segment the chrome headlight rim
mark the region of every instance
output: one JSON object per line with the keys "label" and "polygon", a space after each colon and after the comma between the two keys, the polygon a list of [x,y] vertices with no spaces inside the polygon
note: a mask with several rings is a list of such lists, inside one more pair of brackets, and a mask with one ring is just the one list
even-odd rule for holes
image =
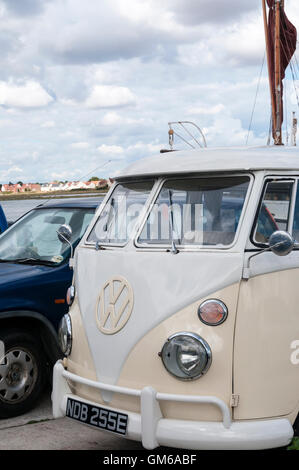
{"label": "chrome headlight rim", "polygon": [[[208,343],[202,337],[195,333],[191,332],[182,331],[174,334],[168,337],[162,348],[161,352],[159,354],[162,360],[164,366],[168,373],[177,379],[184,381],[191,381],[196,380],[200,378],[206,374],[210,368],[212,361],[212,351]],[[193,376],[189,375],[179,376],[170,369],[166,363],[164,359],[164,351],[171,341],[180,337],[187,337],[192,339],[198,341],[205,350],[206,358],[206,363],[203,369],[197,374]],[[182,369],[181,370],[182,373],[186,373]]]}
{"label": "chrome headlight rim", "polygon": [[[224,302],[218,299],[211,298],[202,302],[198,308],[198,316],[201,322],[205,324],[206,325],[214,327],[222,324],[227,320],[228,316],[228,308]],[[222,319],[219,321],[215,323],[209,322],[204,320],[201,315],[201,309],[205,306],[214,303],[215,303],[221,307],[224,313]]]}
{"label": "chrome headlight rim", "polygon": [[61,319],[58,331],[59,344],[62,352],[66,357],[70,355],[72,348],[72,324],[70,315],[67,313]]}

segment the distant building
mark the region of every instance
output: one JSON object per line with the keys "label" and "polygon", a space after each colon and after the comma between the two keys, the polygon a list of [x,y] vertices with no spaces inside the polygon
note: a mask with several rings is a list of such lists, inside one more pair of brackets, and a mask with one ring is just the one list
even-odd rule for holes
{"label": "distant building", "polygon": [[33,184],[29,183],[27,184],[23,184],[21,188],[22,188],[22,190],[21,192],[31,191],[34,192],[41,192],[41,185],[37,184]]}
{"label": "distant building", "polygon": [[27,184],[3,184],[1,188],[2,193],[3,192],[20,193],[27,192],[40,192],[42,187],[38,184],[25,183]]}
{"label": "distant building", "polygon": [[94,180],[86,182],[82,181],[73,181],[64,183],[60,182],[54,182],[44,183],[40,185],[38,184],[26,183],[22,184],[3,184],[1,190],[3,192],[17,193],[32,192],[39,192],[46,193],[56,191],[66,191],[88,189],[104,189],[111,186],[113,183],[115,181],[110,178],[108,180],[104,179]]}
{"label": "distant building", "polygon": [[108,181],[105,179],[101,179],[98,181],[96,181],[97,185],[97,188],[102,189],[106,188],[108,185]]}

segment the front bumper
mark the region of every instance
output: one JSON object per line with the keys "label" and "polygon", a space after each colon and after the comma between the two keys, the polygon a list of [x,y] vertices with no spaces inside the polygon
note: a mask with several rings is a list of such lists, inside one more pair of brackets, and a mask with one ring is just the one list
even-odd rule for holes
{"label": "front bumper", "polygon": [[[141,407],[141,414],[120,410],[114,410],[122,413],[126,413],[129,418],[126,438],[141,442],[146,449],[153,449],[159,446],[164,446],[196,450],[255,450],[287,446],[293,437],[293,428],[286,418],[232,422],[229,408],[222,400],[211,396],[207,397],[169,394],[156,392],[153,388],[147,387],[141,390],[130,389],[113,385],[109,385],[89,380],[71,373],[64,369],[62,362],[58,361],[54,367],[52,401],[53,405],[53,414],[56,419],[66,415],[66,405],[68,396],[84,403],[97,404],[73,395],[68,384],[68,380],[99,389],[127,395],[140,397]],[[159,403],[161,401],[169,401],[204,404],[213,404],[221,410],[223,418],[223,422],[206,422],[175,420],[163,418]],[[105,405],[106,409],[111,410],[112,408]]]}

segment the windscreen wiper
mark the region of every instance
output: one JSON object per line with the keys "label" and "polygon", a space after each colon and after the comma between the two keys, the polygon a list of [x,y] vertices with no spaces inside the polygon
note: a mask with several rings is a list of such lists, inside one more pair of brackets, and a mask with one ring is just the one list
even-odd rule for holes
{"label": "windscreen wiper", "polygon": [[54,266],[58,264],[52,261],[44,260],[36,258],[32,258],[28,257],[26,258],[20,258],[9,260],[4,260],[7,262],[24,264],[41,265],[50,266]]}
{"label": "windscreen wiper", "polygon": [[178,254],[179,252],[179,251],[176,246],[174,238],[174,223],[173,210],[173,206],[172,199],[171,190],[168,190],[169,202],[170,217],[169,219],[170,223],[171,239],[171,250],[170,250],[172,254]]}

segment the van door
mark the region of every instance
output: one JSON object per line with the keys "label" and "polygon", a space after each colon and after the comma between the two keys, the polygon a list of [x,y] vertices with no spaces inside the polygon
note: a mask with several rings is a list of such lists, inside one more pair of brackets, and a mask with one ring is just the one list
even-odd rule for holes
{"label": "van door", "polygon": [[255,249],[246,251],[244,259],[245,265],[249,265],[250,278],[241,282],[236,324],[234,355],[234,394],[239,395],[239,403],[234,412],[235,419],[248,419],[288,415],[299,405],[299,366],[294,363],[294,349],[299,339],[299,252],[296,248],[292,253],[284,257],[280,257],[270,252],[261,253],[257,256],[251,257],[268,246],[267,242],[272,232],[278,229],[293,232],[295,236],[299,235],[299,198],[297,179],[288,180],[275,178],[266,180],[263,195],[250,238]]}

